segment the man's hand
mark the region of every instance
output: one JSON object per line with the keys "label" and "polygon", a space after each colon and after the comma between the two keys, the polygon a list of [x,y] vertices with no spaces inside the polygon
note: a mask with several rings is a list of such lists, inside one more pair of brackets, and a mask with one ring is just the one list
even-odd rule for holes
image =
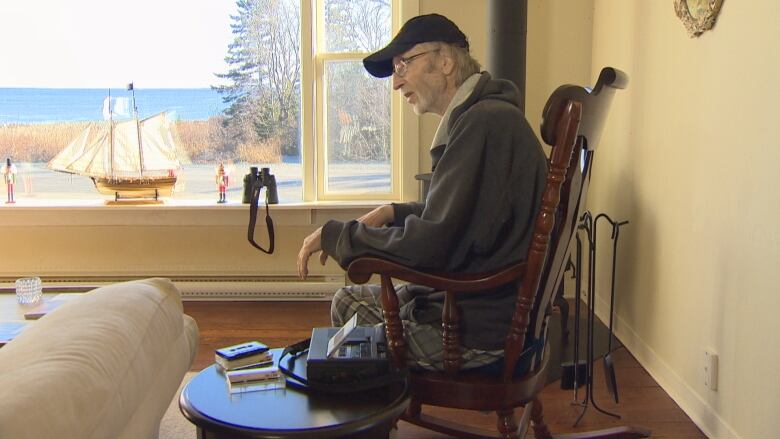
{"label": "man's hand", "polygon": [[378,207],[358,218],[357,221],[371,227],[381,227],[393,221],[394,217],[394,210],[392,205],[388,204],[389,205],[383,205]]}
{"label": "man's hand", "polygon": [[[321,238],[322,228],[318,228],[315,232],[305,238],[298,255],[297,262],[298,274],[304,280],[308,274],[308,261],[311,255],[319,251],[321,252],[319,260],[322,265],[325,265],[328,255],[322,251]],[[356,220],[370,227],[381,227],[393,221],[394,217],[394,210],[392,205],[382,205],[365,214]]]}
{"label": "man's hand", "polygon": [[317,251],[321,252],[319,259],[321,264],[325,265],[327,258],[327,254],[321,249],[321,238],[322,228],[318,228],[315,232],[305,238],[297,258],[297,265],[299,277],[305,279],[308,274],[308,261],[310,256]]}

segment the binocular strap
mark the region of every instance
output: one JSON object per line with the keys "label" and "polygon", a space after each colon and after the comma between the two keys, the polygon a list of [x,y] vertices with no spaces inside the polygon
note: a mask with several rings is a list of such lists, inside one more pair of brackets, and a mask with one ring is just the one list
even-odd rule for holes
{"label": "binocular strap", "polygon": [[253,188],[253,190],[250,205],[250,217],[248,226],[247,239],[252,246],[267,254],[272,254],[274,250],[274,246],[275,240],[273,222],[270,216],[267,197],[267,191],[265,203],[266,215],[265,219],[268,230],[269,242],[269,249],[265,249],[255,242],[254,237],[260,190],[260,188]]}

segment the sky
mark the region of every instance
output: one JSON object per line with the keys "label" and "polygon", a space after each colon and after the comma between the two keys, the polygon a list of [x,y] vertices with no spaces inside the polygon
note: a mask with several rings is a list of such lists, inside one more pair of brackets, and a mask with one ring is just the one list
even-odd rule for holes
{"label": "sky", "polygon": [[120,88],[131,82],[140,88],[204,88],[222,83],[213,73],[226,73],[227,67],[224,58],[232,38],[229,15],[236,13],[236,0],[0,0],[0,87],[91,88]]}

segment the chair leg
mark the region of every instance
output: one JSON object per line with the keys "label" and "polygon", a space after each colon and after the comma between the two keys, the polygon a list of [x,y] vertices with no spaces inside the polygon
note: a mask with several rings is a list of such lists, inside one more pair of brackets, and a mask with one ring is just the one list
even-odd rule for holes
{"label": "chair leg", "polygon": [[532,402],[531,413],[531,422],[534,433],[535,439],[552,439],[553,437],[546,424],[543,417],[543,409],[541,401],[537,398]]}
{"label": "chair leg", "polygon": [[497,411],[498,418],[497,427],[502,439],[521,439],[518,434],[518,426],[513,409]]}

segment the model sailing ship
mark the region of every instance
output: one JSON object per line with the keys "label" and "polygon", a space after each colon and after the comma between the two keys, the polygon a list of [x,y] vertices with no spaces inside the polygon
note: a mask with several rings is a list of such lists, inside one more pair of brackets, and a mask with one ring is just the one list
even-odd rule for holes
{"label": "model sailing ship", "polygon": [[53,170],[90,177],[100,193],[113,196],[117,201],[121,199],[157,198],[171,195],[177,179],[176,174],[181,168],[178,151],[174,138],[172,123],[166,111],[139,121],[133,85],[132,83],[127,86],[133,93],[133,120],[114,121],[112,103],[109,90],[107,123],[88,127],[48,163],[47,167]]}

